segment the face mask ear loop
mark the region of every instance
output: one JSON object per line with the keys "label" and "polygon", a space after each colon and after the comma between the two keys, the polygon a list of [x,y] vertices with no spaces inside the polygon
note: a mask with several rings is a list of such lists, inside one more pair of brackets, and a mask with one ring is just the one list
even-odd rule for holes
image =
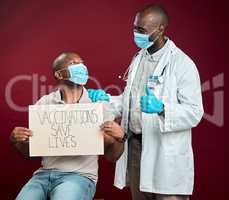
{"label": "face mask ear loop", "polygon": [[[156,43],[154,42],[159,38],[159,34],[153,41],[150,40],[150,42]],[[149,39],[151,39],[151,35],[157,31],[157,30],[154,31],[149,34]]]}

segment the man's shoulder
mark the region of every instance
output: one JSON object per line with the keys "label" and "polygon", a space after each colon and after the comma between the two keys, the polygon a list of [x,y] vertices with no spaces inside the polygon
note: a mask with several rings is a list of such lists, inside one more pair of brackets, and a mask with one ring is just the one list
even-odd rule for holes
{"label": "man's shoulder", "polygon": [[57,95],[59,95],[59,90],[55,90],[57,91],[54,91],[48,94],[41,97],[35,104],[36,105],[40,105],[53,104],[57,98]]}
{"label": "man's shoulder", "polygon": [[197,75],[199,74],[198,69],[193,60],[182,50],[174,44],[172,52],[172,56],[171,60],[172,66],[171,64],[172,70],[176,75],[178,79],[179,79],[186,76],[183,75],[187,74],[189,76],[193,75]]}
{"label": "man's shoulder", "polygon": [[173,41],[171,41],[172,45],[171,44],[172,48],[171,46],[172,52],[172,57],[173,61],[177,64],[182,64],[187,63],[185,64],[195,65],[194,61],[190,58],[190,56],[186,54],[183,50],[176,46]]}
{"label": "man's shoulder", "polygon": [[144,53],[144,49],[141,49],[137,51],[132,57],[132,61],[139,56],[142,55],[143,51]]}

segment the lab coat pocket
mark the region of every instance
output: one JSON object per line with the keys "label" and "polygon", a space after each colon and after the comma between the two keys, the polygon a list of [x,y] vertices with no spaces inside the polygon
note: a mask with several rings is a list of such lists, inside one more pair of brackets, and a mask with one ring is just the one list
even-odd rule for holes
{"label": "lab coat pocket", "polygon": [[154,95],[159,99],[163,98],[162,97],[163,89],[164,88],[163,83],[158,82],[157,84],[156,84],[152,87],[149,86],[151,85],[147,85],[153,90]]}
{"label": "lab coat pocket", "polygon": [[162,133],[161,132],[162,145],[163,151],[165,155],[183,155],[187,155],[190,153],[191,145],[189,135],[191,133],[186,132],[184,133],[180,131],[181,132],[176,131],[178,132]]}
{"label": "lab coat pocket", "polygon": [[142,126],[143,132],[145,131],[147,132],[153,129],[158,131],[159,129],[159,123],[157,119],[156,113],[150,114],[152,113],[146,113],[142,112]]}

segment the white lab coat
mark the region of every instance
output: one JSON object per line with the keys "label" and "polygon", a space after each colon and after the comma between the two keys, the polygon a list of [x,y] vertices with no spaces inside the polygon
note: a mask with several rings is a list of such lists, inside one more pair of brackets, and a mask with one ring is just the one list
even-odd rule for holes
{"label": "white lab coat", "polygon": [[[192,60],[177,47],[172,41],[168,39],[169,47],[160,60],[155,70],[154,75],[159,75],[159,81],[154,90],[155,95],[163,101],[165,113],[164,117],[154,114],[150,114],[142,113],[142,148],[140,178],[140,191],[164,194],[182,194],[187,195],[192,194],[194,179],[194,169],[193,154],[191,140],[191,128],[195,127],[200,121],[203,115],[203,111],[201,89],[200,78],[196,67]],[[133,60],[131,64],[126,87],[122,95],[111,97],[111,104],[116,117],[122,116],[122,120],[121,124],[127,132],[129,109],[129,101],[131,88],[143,50],[141,50]],[[128,140],[125,144],[125,148],[124,152],[116,164],[115,177],[114,185],[121,189],[128,184],[127,170],[128,146]]]}

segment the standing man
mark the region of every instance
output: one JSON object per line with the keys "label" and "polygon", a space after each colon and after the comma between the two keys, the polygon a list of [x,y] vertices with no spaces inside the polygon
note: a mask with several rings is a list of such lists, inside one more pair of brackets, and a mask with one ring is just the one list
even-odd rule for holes
{"label": "standing man", "polygon": [[193,61],[168,38],[165,34],[168,23],[168,16],[165,10],[161,7],[157,5],[150,5],[137,12],[134,22],[134,40],[137,46],[141,49],[133,59],[130,68],[125,89],[122,95],[118,96],[110,96],[101,90],[89,90],[89,95],[92,101],[105,100],[109,100],[114,109],[116,116],[121,116],[122,120],[121,124],[125,131],[126,135],[128,139],[125,143],[124,152],[116,164],[115,182],[114,185],[121,189],[129,184],[133,200],[188,200],[193,191],[194,175],[194,169],[193,154],[191,140],[191,129],[197,126],[203,115],[203,111],[201,91],[201,85],[198,71]]}

